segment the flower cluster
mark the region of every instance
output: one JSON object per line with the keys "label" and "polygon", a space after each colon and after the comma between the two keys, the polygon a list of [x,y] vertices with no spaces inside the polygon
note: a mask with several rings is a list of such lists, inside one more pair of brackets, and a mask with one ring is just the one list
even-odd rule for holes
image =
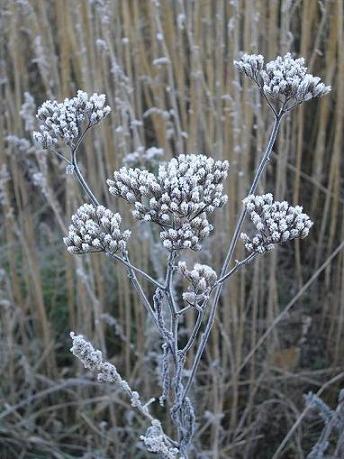
{"label": "flower cluster", "polygon": [[331,88],[322,83],[320,78],[307,73],[307,68],[304,64],[304,58],[294,59],[290,52],[283,56],[279,56],[265,65],[263,56],[252,54],[253,55],[244,54],[239,61],[234,61],[234,65],[243,73],[256,83],[264,94],[273,102],[279,101],[283,103],[289,103],[289,109],[293,104],[303,102],[315,97],[321,96],[330,92]]}
{"label": "flower cluster", "polygon": [[133,396],[132,403],[136,401],[138,396],[137,392],[132,391],[126,381],[122,379],[115,366],[112,364],[103,360],[102,352],[100,350],[96,350],[90,342],[84,339],[83,335],[77,335],[73,332],[70,333],[73,343],[70,351],[83,363],[84,367],[92,371],[98,372],[97,378],[99,382],[119,384],[121,388]]}
{"label": "flower cluster", "polygon": [[241,233],[241,237],[245,244],[246,249],[251,252],[263,253],[272,249],[274,244],[288,241],[297,238],[305,238],[313,224],[308,215],[302,212],[302,207],[298,206],[292,207],[285,201],[281,202],[273,201],[272,193],[260,196],[251,195],[244,199],[244,204],[258,232],[252,239],[245,233]]}
{"label": "flower cluster", "polygon": [[177,459],[178,455],[178,449],[172,446],[166,441],[166,437],[163,432],[160,423],[154,419],[151,426],[147,430],[145,434],[140,436],[140,439],[143,441],[147,451],[154,453],[159,454],[159,456],[165,459]]}
{"label": "flower cluster", "polygon": [[208,299],[211,291],[216,282],[217,278],[216,272],[210,267],[206,265],[199,264],[195,264],[191,271],[188,270],[185,262],[179,262],[178,266],[178,270],[187,281],[190,285],[187,291],[183,293],[183,300],[187,303],[193,306],[199,305],[204,302],[204,300]]}
{"label": "flower cluster", "polygon": [[74,355],[80,359],[86,369],[93,371],[99,370],[100,366],[102,362],[102,352],[99,350],[95,350],[91,343],[85,340],[82,335],[77,335],[73,332],[71,332],[70,335],[72,339],[73,344],[70,350]]}
{"label": "flower cluster", "polygon": [[145,170],[128,168],[124,167],[114,173],[114,179],[107,181],[111,194],[121,197],[134,206],[133,215],[137,220],[156,222],[162,229],[160,236],[164,246],[169,250],[177,250],[188,248],[199,251],[201,241],[209,235],[213,228],[207,216],[226,203],[228,197],[223,192],[223,182],[227,175],[229,165],[227,161],[216,161],[203,155],[182,155],[160,165],[157,176]]}
{"label": "flower cluster", "polygon": [[109,106],[105,106],[105,95],[95,93],[90,97],[86,92],[79,90],[74,98],[66,99],[61,104],[54,100],[46,100],[38,110],[37,118],[43,122],[40,126],[40,131],[33,134],[35,142],[45,149],[55,145],[61,139],[67,146],[73,146],[82,133],[81,128],[82,123],[86,121],[89,127],[101,121],[109,114],[111,110]]}
{"label": "flower cluster", "polygon": [[72,223],[69,228],[69,232],[68,236],[64,238],[64,242],[69,252],[73,254],[82,254],[92,252],[100,252],[105,251],[106,253],[113,254],[119,250],[123,253],[126,249],[127,241],[131,234],[129,230],[121,231],[120,227],[121,221],[121,216],[117,213],[115,214],[101,205],[96,207],[91,204],[84,204],[77,210],[76,214],[72,216]]}

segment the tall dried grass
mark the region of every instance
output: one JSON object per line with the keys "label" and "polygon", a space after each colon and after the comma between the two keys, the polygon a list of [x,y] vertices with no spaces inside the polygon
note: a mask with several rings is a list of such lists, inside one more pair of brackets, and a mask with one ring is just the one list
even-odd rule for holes
{"label": "tall dried grass", "polygon": [[[67,351],[69,346],[68,331],[73,328],[89,337],[113,357],[124,376],[148,395],[157,381],[153,363],[159,344],[122,269],[97,256],[81,260],[67,255],[61,239],[69,217],[83,199],[80,190],[55,158],[43,156],[8,140],[8,134],[31,140],[20,114],[25,91],[30,92],[37,105],[47,98],[63,99],[80,90],[105,92],[113,111],[111,117],[84,142],[81,161],[94,191],[110,207],[119,209],[129,222],[131,217],[122,203],[109,198],[105,182],[126,154],[153,145],[164,149],[166,158],[181,152],[204,152],[230,161],[232,168],[228,186],[229,206],[217,220],[217,232],[208,248],[208,255],[218,267],[271,123],[271,116],[254,88],[241,80],[231,64],[241,51],[259,52],[270,58],[290,50],[305,57],[311,70],[334,88],[329,97],[307,103],[284,122],[265,180],[264,190],[303,204],[316,223],[311,237],[305,242],[273,252],[236,277],[226,290],[193,396],[198,399],[199,412],[208,411],[199,421],[199,438],[204,458],[270,458],[303,409],[302,393],[310,389],[319,389],[341,371],[344,327],[343,184],[343,128],[344,82],[343,7],[342,0],[256,0],[211,1],[88,0],[2,0],[0,15],[0,165],[5,164],[10,178],[1,177],[2,205],[0,238],[1,288],[1,367],[0,458],[141,457],[135,433],[142,430],[139,421],[130,417],[126,403],[117,398],[117,394],[99,387],[75,368]],[[276,457],[303,457],[320,428],[307,418],[307,436],[299,424]],[[158,262],[149,249],[149,239],[142,233],[133,249],[134,264],[159,271]],[[335,400],[341,377],[336,377],[333,385],[326,384],[326,400]],[[47,177],[43,192],[32,181],[38,171]],[[288,314],[280,314],[287,305]]]}

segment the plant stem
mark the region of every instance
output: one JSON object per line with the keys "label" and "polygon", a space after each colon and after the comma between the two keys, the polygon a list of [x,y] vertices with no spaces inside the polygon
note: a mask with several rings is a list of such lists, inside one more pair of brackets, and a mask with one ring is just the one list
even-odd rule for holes
{"label": "plant stem", "polygon": [[230,277],[241,267],[246,264],[250,263],[257,255],[258,254],[254,252],[244,259],[240,261],[236,261],[236,262],[235,266],[222,277],[217,281],[214,287],[214,288],[225,281],[226,280]]}
{"label": "plant stem", "polygon": [[165,290],[167,297],[170,309],[171,319],[171,333],[173,337],[174,352],[177,360],[178,346],[178,317],[177,310],[175,305],[174,300],[172,289],[173,271],[173,264],[176,256],[176,252],[172,251],[169,256],[168,264],[167,268],[165,284]]}
{"label": "plant stem", "polygon": [[[201,342],[198,349],[191,369],[191,373],[184,390],[182,401],[184,400],[190,388],[198,367],[207,342],[216,316],[217,307],[223,286],[223,282],[217,284],[215,295],[205,330],[201,338]],[[275,142],[281,121],[284,115],[283,107],[276,116],[275,114],[274,124],[270,135],[269,140],[261,160],[259,164],[254,178],[248,194],[253,194],[256,190],[259,181],[269,161],[272,149]],[[220,279],[227,278],[226,273],[233,256],[243,223],[247,213],[246,207],[243,207],[234,231],[220,274]]]}
{"label": "plant stem", "polygon": [[203,307],[205,307],[205,305],[204,305],[198,310],[198,314],[196,322],[188,341],[182,351],[184,355],[191,348],[196,338],[201,325],[203,320],[204,312]]}
{"label": "plant stem", "polygon": [[128,261],[115,254],[111,254],[111,257],[116,260],[123,264],[127,267],[135,271],[141,275],[145,278],[156,287],[161,289],[164,290],[164,286],[156,280],[154,279],[148,274],[139,268],[133,265]]}
{"label": "plant stem", "polygon": [[78,180],[82,187],[86,193],[90,198],[92,202],[95,206],[99,206],[99,202],[93,193],[82,175],[78,165],[77,162],[77,152],[80,145],[85,135],[90,127],[90,123],[86,128],[82,135],[80,137],[74,148],[72,148],[72,155],[71,162],[74,168],[75,173]]}
{"label": "plant stem", "polygon": [[151,315],[158,329],[160,329],[159,328],[156,315],[152,307],[143,290],[141,285],[137,279],[135,272],[131,267],[131,263],[129,261],[128,255],[126,255],[125,259],[128,272],[128,276],[132,283],[135,289],[138,293],[141,298],[143,304],[148,313]]}
{"label": "plant stem", "polygon": [[[163,287],[156,281],[147,274],[132,265],[129,260],[129,256],[127,254],[122,258],[116,255],[112,255],[113,258],[117,260],[122,262],[126,267],[128,271],[128,275],[135,289],[139,295],[144,306],[147,311],[152,317],[158,329],[157,318],[151,305],[143,289],[136,276],[135,270],[136,271],[143,275],[158,287]],[[95,206],[100,206],[99,202],[91,190],[81,173],[77,163],[77,159],[76,155],[79,147],[82,141],[91,125],[90,126],[90,122],[83,133],[78,140],[75,146],[71,149],[72,155],[72,164],[74,168],[78,180],[86,193],[90,198],[92,202]]]}

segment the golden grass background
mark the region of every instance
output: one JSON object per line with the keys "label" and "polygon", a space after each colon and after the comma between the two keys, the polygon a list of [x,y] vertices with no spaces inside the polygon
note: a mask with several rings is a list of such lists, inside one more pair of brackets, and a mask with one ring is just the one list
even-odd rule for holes
{"label": "golden grass background", "polygon": [[[137,418],[128,416],[128,403],[115,391],[100,387],[69,356],[69,329],[83,333],[104,350],[134,387],[147,397],[159,395],[158,378],[154,369],[160,345],[121,267],[100,256],[77,258],[67,254],[62,241],[70,216],[84,200],[79,189],[58,160],[8,136],[32,139],[20,113],[26,91],[30,93],[38,107],[46,98],[62,99],[74,95],[77,89],[105,93],[113,114],[85,140],[79,159],[93,191],[111,208],[120,210],[129,226],[134,225],[126,206],[110,197],[105,181],[128,153],[153,146],[165,149],[165,159],[182,152],[201,152],[230,161],[231,171],[228,183],[229,204],[216,218],[216,231],[202,259],[219,268],[241,204],[271,127],[272,116],[251,83],[240,78],[232,63],[241,51],[262,53],[268,59],[289,51],[305,57],[310,71],[334,87],[330,96],[308,102],[288,116],[281,129],[272,160],[259,191],[272,191],[276,197],[302,204],[315,222],[310,237],[260,258],[254,265],[235,277],[227,287],[194,392],[199,420],[199,433],[196,439],[204,458],[304,458],[322,427],[313,417],[306,418],[280,453],[273,454],[304,408],[303,393],[317,390],[327,383],[324,397],[333,406],[342,383],[344,310],[343,203],[343,128],[344,80],[343,5],[342,0],[237,0],[159,1],[139,0],[0,0],[0,119],[1,215],[0,220],[1,308],[0,458],[97,458],[146,457],[136,442],[144,427]],[[148,236],[135,226],[138,237],[131,250],[135,264],[159,275],[158,261],[150,249]],[[39,172],[45,177],[43,191],[33,183]],[[290,311],[274,326],[274,321],[288,304]],[[270,326],[271,330],[264,340],[260,339]]]}

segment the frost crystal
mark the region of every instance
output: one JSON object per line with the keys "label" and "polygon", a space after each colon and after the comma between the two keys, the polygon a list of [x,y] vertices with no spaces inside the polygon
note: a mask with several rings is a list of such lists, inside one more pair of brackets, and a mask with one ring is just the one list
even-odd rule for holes
{"label": "frost crystal", "polygon": [[278,56],[276,59],[264,64],[264,56],[252,54],[253,55],[244,54],[239,61],[234,61],[234,64],[240,72],[244,73],[257,84],[260,89],[272,103],[280,102],[286,104],[285,109],[292,108],[293,105],[303,102],[315,97],[322,96],[330,92],[331,88],[322,83],[320,78],[307,73],[307,69],[304,65],[304,58],[294,59],[290,52],[282,57]]}
{"label": "frost crystal", "polygon": [[131,233],[128,229],[123,232],[120,230],[121,216],[113,213],[101,205],[96,207],[91,204],[84,204],[77,210],[76,214],[72,216],[72,223],[69,228],[69,232],[68,236],[64,238],[64,242],[69,252],[73,254],[82,254],[92,252],[100,252],[105,251],[106,253],[113,254],[119,250],[123,253],[126,249],[126,245]]}
{"label": "frost crystal", "polygon": [[109,114],[111,110],[109,106],[105,106],[105,95],[95,93],[90,97],[86,92],[79,90],[76,96],[70,99],[65,99],[62,103],[52,100],[48,100],[42,104],[37,113],[37,118],[43,122],[40,126],[40,131],[33,133],[34,141],[43,148],[46,149],[56,144],[61,139],[67,146],[74,146],[81,133],[81,124],[85,121],[91,126],[96,124],[102,120]]}
{"label": "frost crystal", "polygon": [[201,304],[204,300],[208,299],[212,288],[216,284],[217,276],[214,270],[210,267],[206,265],[199,264],[195,264],[191,271],[188,270],[185,262],[179,262],[178,268],[183,277],[188,281],[190,285],[187,291],[183,293],[183,298],[185,302],[193,306]]}
{"label": "frost crystal", "polygon": [[244,204],[258,232],[252,239],[245,233],[241,233],[241,239],[244,241],[246,249],[251,252],[263,253],[272,249],[274,244],[281,243],[297,238],[305,238],[313,224],[308,215],[302,212],[302,207],[298,206],[292,207],[285,201],[281,202],[273,201],[272,193],[260,196],[251,195],[244,199]]}
{"label": "frost crystal", "polygon": [[193,155],[181,155],[160,165],[157,176],[145,170],[128,168],[124,167],[114,173],[114,179],[107,181],[111,194],[121,197],[134,206],[133,215],[137,220],[156,222],[161,228],[160,236],[164,247],[170,250],[177,250],[188,248],[199,251],[201,241],[208,236],[213,229],[207,218],[215,209],[225,204],[228,196],[223,193],[223,182],[227,175],[229,165],[227,161],[216,161],[203,155]]}

